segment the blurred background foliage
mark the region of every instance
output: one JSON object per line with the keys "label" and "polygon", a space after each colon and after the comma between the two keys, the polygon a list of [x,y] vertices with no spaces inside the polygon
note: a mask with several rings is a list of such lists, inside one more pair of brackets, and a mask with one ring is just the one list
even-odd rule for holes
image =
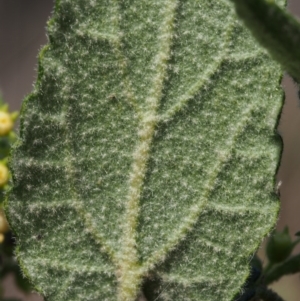
{"label": "blurred background foliage", "polygon": [[[21,102],[32,89],[32,85],[36,76],[37,55],[42,45],[47,43],[45,27],[54,5],[54,0],[0,0],[0,90],[6,103],[8,103],[11,111],[20,110]],[[300,122],[300,102],[297,96],[297,90],[291,79],[285,76],[282,83],[286,93],[286,99],[278,130],[284,140],[284,150],[280,168],[277,177],[277,182],[281,181],[280,194],[282,205],[278,227],[279,239],[289,243],[298,240],[294,234],[300,230],[300,138],[299,134]],[[29,283],[25,280],[13,256],[13,248],[15,241],[9,229],[1,209],[9,175],[7,171],[7,157],[9,149],[15,138],[12,128],[7,132],[1,135],[1,124],[10,124],[5,112],[9,115],[13,124],[17,116],[14,112],[11,116],[1,98],[0,103],[0,279],[1,283],[0,290],[0,301],[42,301],[41,297],[34,293],[29,293],[31,289]],[[279,281],[275,280],[270,287],[287,301],[300,301],[300,282],[299,273],[294,275],[282,277]],[[268,258],[265,248],[267,239],[262,244],[253,260],[255,269],[248,283],[265,281],[264,272],[262,274],[262,267],[270,271],[272,268],[268,262],[280,266],[276,259]],[[295,15],[300,16],[300,0],[289,0],[288,9]],[[285,251],[281,258],[288,260],[300,252],[299,244],[290,249]],[[269,249],[276,244],[273,239],[269,244]],[[289,238],[285,237],[287,225],[289,230]]]}

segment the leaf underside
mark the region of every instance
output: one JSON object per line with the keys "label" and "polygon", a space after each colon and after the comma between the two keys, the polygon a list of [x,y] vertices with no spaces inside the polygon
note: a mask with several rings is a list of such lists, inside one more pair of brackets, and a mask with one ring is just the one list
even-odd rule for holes
{"label": "leaf underside", "polygon": [[13,183],[7,210],[10,222],[17,235],[17,254],[25,273],[47,300],[76,300],[134,301],[143,290],[148,301],[178,300],[191,301],[231,300],[247,278],[249,259],[263,238],[275,224],[280,204],[273,190],[274,178],[281,150],[280,140],[275,131],[278,115],[282,105],[282,92],[279,86],[281,71],[235,17],[233,4],[224,0],[151,1],[147,0],[60,0],[48,27],[49,44],[40,54],[38,81],[32,94],[25,100],[22,111],[20,138],[12,157]]}

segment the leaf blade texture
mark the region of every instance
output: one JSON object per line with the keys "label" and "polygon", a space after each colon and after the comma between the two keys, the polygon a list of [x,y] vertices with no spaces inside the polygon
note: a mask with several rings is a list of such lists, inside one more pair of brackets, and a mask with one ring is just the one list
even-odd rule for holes
{"label": "leaf blade texture", "polygon": [[48,300],[111,300],[134,301],[143,291],[148,300],[231,300],[247,277],[249,257],[254,252],[262,238],[274,226],[278,211],[278,201],[273,189],[273,179],[279,159],[280,143],[274,129],[282,103],[282,93],[279,85],[280,69],[254,41],[236,18],[233,7],[225,1],[106,1],[60,0],[57,4],[54,16],[49,23],[49,43],[40,55],[39,76],[33,92],[25,101],[22,112],[20,139],[12,157],[13,183],[7,210],[10,222],[18,236],[18,257],[25,273]]}

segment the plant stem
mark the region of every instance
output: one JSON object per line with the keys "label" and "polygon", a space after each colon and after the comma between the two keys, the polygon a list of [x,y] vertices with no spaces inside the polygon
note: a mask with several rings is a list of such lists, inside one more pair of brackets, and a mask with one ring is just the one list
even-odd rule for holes
{"label": "plant stem", "polygon": [[264,284],[267,285],[279,279],[284,275],[294,274],[300,272],[300,254],[297,255],[292,257],[283,263],[274,267],[274,268],[267,273],[266,274],[264,280]]}
{"label": "plant stem", "polygon": [[257,291],[257,295],[261,300],[266,301],[284,301],[284,299],[275,292],[273,290],[269,289],[266,287],[260,287]]}

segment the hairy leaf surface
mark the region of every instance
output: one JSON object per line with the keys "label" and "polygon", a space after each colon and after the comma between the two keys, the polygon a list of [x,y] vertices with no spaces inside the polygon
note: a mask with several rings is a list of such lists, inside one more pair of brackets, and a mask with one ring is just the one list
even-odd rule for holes
{"label": "hairy leaf surface", "polygon": [[135,0],[59,0],[48,28],[49,43],[40,54],[38,81],[32,94],[24,101],[19,142],[12,157],[13,183],[7,210],[10,222],[18,236],[18,257],[26,274],[48,301],[100,301],[134,301],[143,293],[149,301],[192,301],[231,300],[247,277],[249,258],[276,221],[279,205],[274,190],[274,176],[280,155],[280,143],[275,128],[282,101],[282,93],[279,86],[280,70],[236,18],[233,5],[225,0]]}

